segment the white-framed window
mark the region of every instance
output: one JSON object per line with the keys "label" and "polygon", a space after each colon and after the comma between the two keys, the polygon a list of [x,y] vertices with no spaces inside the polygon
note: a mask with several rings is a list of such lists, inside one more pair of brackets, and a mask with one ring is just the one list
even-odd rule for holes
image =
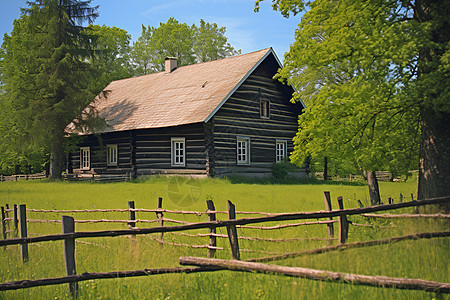
{"label": "white-framed window", "polygon": [[261,99],[260,102],[260,117],[265,119],[269,119],[270,117],[270,101],[266,99]]}
{"label": "white-framed window", "polygon": [[185,138],[172,138],[171,141],[171,162],[172,166],[184,167],[185,165]]}
{"label": "white-framed window", "polygon": [[246,137],[237,137],[237,164],[240,165],[246,165],[250,164],[250,138]]}
{"label": "white-framed window", "polygon": [[90,147],[81,147],[80,150],[80,169],[85,170],[90,170]]}
{"label": "white-framed window", "polygon": [[118,164],[118,145],[116,144],[110,144],[108,145],[107,146],[107,166],[117,166]]}
{"label": "white-framed window", "polygon": [[282,162],[287,156],[287,143],[286,141],[278,140],[276,142],[276,162]]}

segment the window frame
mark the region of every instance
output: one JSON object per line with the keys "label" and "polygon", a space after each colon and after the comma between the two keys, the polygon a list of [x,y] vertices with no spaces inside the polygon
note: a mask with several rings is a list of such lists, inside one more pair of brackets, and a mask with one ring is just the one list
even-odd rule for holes
{"label": "window frame", "polygon": [[[186,165],[186,141],[184,137],[174,137],[176,138],[171,138],[171,166],[174,167],[185,167]],[[182,149],[182,153],[181,155],[177,154],[177,150],[181,150],[176,148],[177,143],[178,144],[183,145]],[[177,158],[182,158],[182,162],[177,162]]]}
{"label": "window frame", "polygon": [[[90,162],[90,147],[80,147],[80,169],[83,170],[89,170],[91,169]],[[87,153],[86,157],[84,154],[84,153]],[[88,160],[85,160],[85,156],[87,159]],[[85,163],[86,161],[86,165]]]}
{"label": "window frame", "polygon": [[[118,166],[118,144],[107,144],[107,166]],[[112,157],[111,152],[114,148],[115,152],[115,161],[111,160]]]}
{"label": "window frame", "polygon": [[270,119],[270,100],[265,98],[261,98],[260,101],[259,109],[260,111],[260,118],[265,119]]}
{"label": "window frame", "polygon": [[[276,140],[275,147],[275,161],[276,163],[283,162],[283,161],[287,156],[287,141],[285,140]],[[279,150],[278,146],[281,145],[283,146],[283,154],[281,155],[279,155]]]}
{"label": "window frame", "polygon": [[[250,159],[250,137],[237,136],[236,141],[236,161],[237,165],[250,165],[251,160]],[[245,149],[245,154],[240,153],[240,149]],[[244,148],[240,147],[240,143],[244,143],[245,147]],[[244,160],[239,158],[243,156],[244,155]]]}

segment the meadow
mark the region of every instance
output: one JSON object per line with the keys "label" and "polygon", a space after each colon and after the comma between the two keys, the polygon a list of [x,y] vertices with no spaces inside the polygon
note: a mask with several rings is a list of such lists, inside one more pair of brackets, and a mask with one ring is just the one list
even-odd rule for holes
{"label": "meadow", "polygon": [[[163,197],[163,209],[205,211],[207,198],[213,200],[217,210],[226,210],[226,200],[231,200],[236,206],[237,211],[290,212],[324,210],[323,191],[331,191],[333,208],[337,207],[336,197],[343,196],[345,208],[358,207],[357,199],[369,205],[367,187],[363,184],[317,184],[317,182],[293,184],[238,183],[223,179],[205,179],[188,181],[156,177],[127,183],[51,182],[0,182],[0,205],[26,204],[27,208],[44,209],[86,209],[127,208],[127,201],[135,201],[136,208],[156,209],[158,197]],[[427,292],[378,288],[318,281],[274,275],[218,271],[209,273],[161,275],[120,279],[109,279],[79,282],[79,299],[363,299],[421,299],[447,296]],[[450,282],[449,267],[449,238],[419,240],[305,256],[274,262],[275,264],[359,274],[426,279],[441,282]],[[206,256],[206,249],[195,249],[159,243],[144,234],[135,238],[121,237],[86,239],[76,245],[77,273],[92,272],[107,272],[179,266],[178,261],[179,256]],[[18,246],[8,246],[0,252],[0,282],[64,276],[63,242],[55,241],[29,245],[30,261],[22,263]],[[350,227],[348,243],[415,233],[448,230],[448,221],[430,220],[378,219],[369,221],[374,227]],[[331,241],[303,240],[279,243],[261,241],[239,240],[240,248],[255,251],[241,253],[241,259],[266,256],[265,252],[284,253],[336,244],[337,240]],[[238,229],[238,235],[271,238],[294,238],[327,237],[326,225],[310,225],[277,230]],[[0,292],[0,299],[70,299],[67,284]],[[401,192],[407,200],[416,194],[417,182],[412,180],[405,182],[381,182],[380,187],[383,203],[389,196],[397,200]],[[28,223],[29,236],[61,233],[61,224]],[[77,219],[128,219],[128,212],[70,213]],[[201,245],[207,244],[208,238],[164,234],[164,241]],[[88,231],[112,229],[125,229],[127,225],[107,223],[83,224],[76,223],[76,231]],[[192,222],[207,221],[206,215],[166,215],[165,217]],[[228,240],[218,239],[218,246],[226,249],[216,252],[216,258],[231,259]],[[30,212],[26,216],[30,219],[61,219],[61,214]],[[137,212],[136,219],[154,219],[156,214]],[[361,216],[351,216],[350,220],[357,223],[368,223]],[[148,227],[157,225],[138,223],[137,227]],[[220,228],[217,233],[226,234],[226,228]],[[206,229],[188,233],[207,233]],[[414,212],[414,209],[403,209],[402,212]],[[218,219],[225,219],[227,215],[218,215]],[[279,223],[264,223],[265,227]]]}

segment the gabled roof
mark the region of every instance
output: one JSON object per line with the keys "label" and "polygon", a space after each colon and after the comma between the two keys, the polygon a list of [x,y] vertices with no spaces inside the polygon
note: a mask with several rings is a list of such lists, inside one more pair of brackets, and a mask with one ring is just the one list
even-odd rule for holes
{"label": "gabled roof", "polygon": [[[234,92],[261,63],[271,54],[275,57],[277,64],[281,65],[272,48],[268,48],[259,51],[209,62],[179,67],[169,73],[163,72],[115,81],[111,82],[104,90],[90,105],[94,106],[101,117],[105,119],[109,127],[95,133],[101,133],[139,129],[168,127],[203,122],[207,122]],[[68,131],[73,131],[73,126],[68,125]],[[84,132],[83,134],[88,134],[93,132]]]}

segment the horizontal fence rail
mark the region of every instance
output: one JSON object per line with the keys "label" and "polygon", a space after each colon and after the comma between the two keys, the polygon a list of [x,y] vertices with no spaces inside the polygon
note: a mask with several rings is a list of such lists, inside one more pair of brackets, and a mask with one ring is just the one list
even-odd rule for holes
{"label": "horizontal fence rail", "polygon": [[444,203],[450,201],[450,196],[445,197],[441,197],[424,200],[382,205],[360,208],[338,210],[328,211],[287,213],[275,214],[271,216],[250,218],[245,218],[229,220],[223,220],[207,222],[202,222],[176,226],[164,227],[143,228],[123,230],[113,230],[101,231],[81,232],[33,237],[0,240],[0,246],[19,244],[31,243],[69,239],[101,237],[112,237],[116,236],[171,232],[207,228],[216,228],[229,226],[244,225],[267,222],[306,219],[316,219],[360,214],[402,208]]}

